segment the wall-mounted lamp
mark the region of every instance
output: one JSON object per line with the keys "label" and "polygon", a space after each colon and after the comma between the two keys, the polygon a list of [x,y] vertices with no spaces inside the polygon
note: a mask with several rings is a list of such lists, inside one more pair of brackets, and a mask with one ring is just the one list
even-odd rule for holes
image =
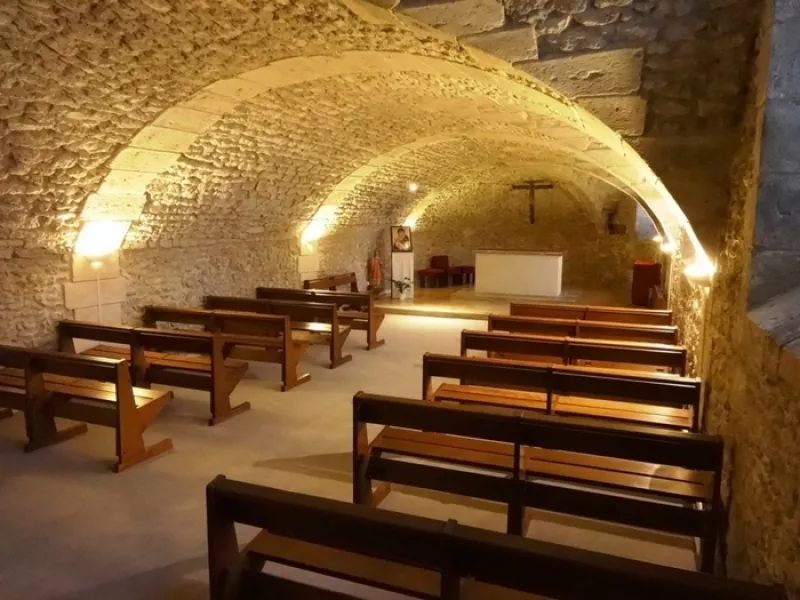
{"label": "wall-mounted lamp", "polygon": [[652,239],[652,241],[656,243],[661,244],[664,240],[663,236],[659,234],[656,234]]}
{"label": "wall-mounted lamp", "polygon": [[328,229],[335,221],[337,205],[322,205],[301,234],[301,242],[306,243],[313,242],[322,238]]}
{"label": "wall-mounted lamp", "polygon": [[674,254],[675,250],[675,245],[667,241],[668,242],[665,242],[661,243],[660,248],[661,252],[665,254]]}
{"label": "wall-mounted lamp", "polygon": [[408,188],[411,193],[415,193],[419,190],[419,186],[417,182],[413,182],[409,183]]}
{"label": "wall-mounted lamp", "polygon": [[700,260],[698,259],[687,267],[684,272],[687,277],[693,281],[703,286],[710,287],[714,276],[716,272],[716,268],[714,264],[706,260]]}
{"label": "wall-mounted lamp", "polygon": [[416,225],[417,221],[417,217],[415,216],[408,216],[403,223],[404,228],[405,227],[411,228],[413,229]]}
{"label": "wall-mounted lamp", "polygon": [[109,255],[120,248],[126,236],[131,223],[127,221],[92,221],[85,223],[79,234],[74,250],[75,254],[90,258],[98,258]]}

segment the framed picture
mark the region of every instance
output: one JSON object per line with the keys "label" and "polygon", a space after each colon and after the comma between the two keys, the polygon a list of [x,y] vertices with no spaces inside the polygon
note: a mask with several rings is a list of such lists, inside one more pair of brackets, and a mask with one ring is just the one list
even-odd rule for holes
{"label": "framed picture", "polygon": [[402,226],[391,226],[391,252],[413,252],[412,232],[410,227]]}

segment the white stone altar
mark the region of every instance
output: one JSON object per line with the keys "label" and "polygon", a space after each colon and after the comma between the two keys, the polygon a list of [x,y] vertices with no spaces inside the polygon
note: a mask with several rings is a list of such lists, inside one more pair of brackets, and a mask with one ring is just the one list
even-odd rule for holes
{"label": "white stone altar", "polygon": [[561,295],[562,283],[563,253],[555,252],[489,250],[478,250],[476,254],[476,285],[475,289],[477,294],[489,294],[556,297]]}

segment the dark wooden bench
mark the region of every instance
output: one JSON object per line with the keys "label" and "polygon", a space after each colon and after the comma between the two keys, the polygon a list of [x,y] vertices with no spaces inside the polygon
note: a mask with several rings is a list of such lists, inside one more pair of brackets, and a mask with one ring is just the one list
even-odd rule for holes
{"label": "dark wooden bench", "polygon": [[568,337],[649,343],[667,344],[674,345],[678,343],[678,328],[674,326],[663,326],[591,321],[496,315],[489,315],[488,320],[488,331],[494,331],[563,337]]}
{"label": "dark wooden bench", "polygon": [[385,318],[385,314],[374,306],[374,298],[371,294],[354,292],[335,292],[320,290],[302,290],[294,289],[258,287],[256,291],[256,297],[261,299],[282,300],[301,302],[319,302],[336,304],[339,310],[339,324],[348,325],[357,330],[364,330],[367,334],[367,347],[370,351],[384,344],[386,340],[378,339],[378,331]]}
{"label": "dark wooden bench", "polygon": [[[464,526],[452,520],[446,522],[229,480],[220,475],[206,487],[210,600],[265,600],[269,598],[343,600],[368,597],[363,591],[384,590],[427,600],[540,600],[545,597],[557,600],[583,600],[641,598],[662,600],[785,600],[785,591],[779,587],[740,582],[706,574],[660,566]],[[240,551],[236,523],[261,529]],[[298,575],[263,570],[267,563],[285,565],[302,570]],[[309,573],[333,577],[339,586],[327,580],[314,582]],[[360,594],[346,590],[347,583],[361,584]]]}
{"label": "dark wooden bench", "polygon": [[298,365],[310,345],[310,341],[293,339],[290,318],[284,315],[266,315],[228,311],[215,311],[204,309],[188,309],[157,306],[146,306],[143,313],[143,322],[146,327],[155,328],[160,324],[196,325],[209,332],[226,334],[226,340],[232,344],[228,356],[237,359],[280,364],[282,373],[282,391],[286,391],[310,380],[311,376],[307,373],[298,376]]}
{"label": "dark wooden bench", "polygon": [[330,368],[336,368],[352,360],[352,355],[343,355],[343,347],[351,331],[351,327],[340,324],[336,303],[304,302],[221,296],[206,296],[204,305],[206,309],[281,315],[289,317],[295,338],[316,345],[329,346]]}
{"label": "dark wooden bench", "polygon": [[[424,402],[358,393],[354,398],[354,502],[377,506],[389,492],[392,483],[457,494],[507,504],[507,532],[522,535],[527,528],[526,507],[693,537],[700,539],[700,569],[709,572],[714,568],[721,504],[720,487],[723,457],[723,438],[577,417],[563,417],[516,410]],[[369,443],[366,424],[384,425],[382,431]],[[437,463],[408,462],[408,457]],[[466,470],[462,467],[479,468],[482,472]],[[373,490],[372,481],[381,482]]]}
{"label": "dark wooden bench", "polygon": [[[31,451],[70,439],[87,431],[86,423],[115,428],[117,460],[113,469],[119,472],[147,459],[173,449],[172,441],[168,439],[146,446],[143,433],[172,396],[172,392],[144,389],[132,386],[129,364],[126,360],[115,360],[0,346],[0,407],[4,407],[6,416],[10,416],[11,409],[24,412],[27,437],[26,451]],[[81,424],[58,430],[54,417],[76,421]]]}
{"label": "dark wooden bench", "polygon": [[485,351],[489,357],[528,360],[543,364],[588,365],[613,369],[638,368],[650,371],[665,371],[685,376],[687,366],[687,351],[685,347],[671,345],[572,338],[566,337],[538,336],[495,331],[490,332],[463,330],[461,336],[461,356],[467,356],[469,351]]}
{"label": "dark wooden bench", "polygon": [[79,339],[102,342],[83,352],[82,355],[131,360],[134,384],[141,387],[158,384],[210,392],[210,413],[209,425],[214,425],[250,409],[249,401],[232,407],[230,395],[248,369],[247,363],[228,359],[228,352],[237,342],[235,336],[232,340],[225,334],[215,334],[198,331],[171,331],[143,328],[137,328],[76,321],[60,321],[58,328],[59,344],[62,351],[71,352],[75,350],[74,340]]}
{"label": "dark wooden bench", "polygon": [[[546,412],[551,414],[574,415],[650,425],[673,429],[699,431],[702,382],[694,378],[683,378],[666,374],[634,372],[614,372],[588,367],[534,365],[524,361],[453,356],[426,353],[423,358],[423,399],[456,401],[461,403],[508,407]],[[443,383],[434,391],[433,378],[457,379],[459,384]]]}
{"label": "dark wooden bench", "polygon": [[590,321],[604,321],[622,323],[652,325],[672,325],[672,311],[621,307],[584,305],[561,303],[510,303],[510,315],[528,317],[583,320]]}
{"label": "dark wooden bench", "polygon": [[333,291],[337,291],[340,286],[349,286],[349,291],[354,292],[358,292],[358,283],[356,274],[353,272],[348,273],[336,274],[313,279],[307,279],[303,281],[303,288],[309,290],[316,289]]}

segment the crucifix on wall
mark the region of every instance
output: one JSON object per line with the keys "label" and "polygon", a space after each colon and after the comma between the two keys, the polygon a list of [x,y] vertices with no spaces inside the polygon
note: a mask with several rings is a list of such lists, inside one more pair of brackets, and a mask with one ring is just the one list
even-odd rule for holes
{"label": "crucifix on wall", "polygon": [[531,224],[535,224],[535,196],[536,190],[551,189],[554,187],[552,183],[544,181],[528,180],[520,184],[512,185],[512,190],[527,190],[529,193],[529,219]]}

